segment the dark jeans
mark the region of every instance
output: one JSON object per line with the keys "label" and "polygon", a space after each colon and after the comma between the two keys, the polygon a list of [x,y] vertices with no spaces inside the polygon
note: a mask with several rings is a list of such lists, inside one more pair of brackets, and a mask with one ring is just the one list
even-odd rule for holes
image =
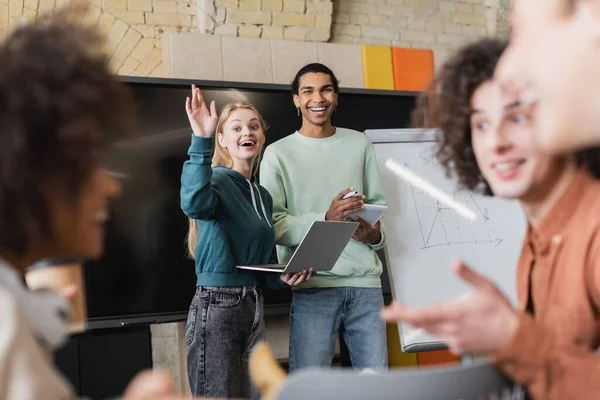
{"label": "dark jeans", "polygon": [[260,291],[255,287],[198,287],[191,304],[186,326],[187,362],[188,376],[191,392],[195,396],[202,396],[222,398],[246,398],[257,399],[260,393],[251,385],[248,369],[248,357],[253,346],[264,338],[263,301]]}

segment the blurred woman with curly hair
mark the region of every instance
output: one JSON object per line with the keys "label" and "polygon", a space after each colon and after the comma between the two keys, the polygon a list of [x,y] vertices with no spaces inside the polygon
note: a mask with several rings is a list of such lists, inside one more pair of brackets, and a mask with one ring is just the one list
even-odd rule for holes
{"label": "blurred woman with curly hair", "polygon": [[[95,259],[103,253],[104,225],[108,217],[108,204],[119,192],[118,181],[102,168],[105,147],[109,135],[130,132],[133,113],[133,99],[126,87],[108,70],[108,57],[103,52],[104,41],[94,29],[83,26],[74,19],[86,10],[76,8],[40,18],[34,23],[20,27],[10,34],[0,48],[0,399],[38,400],[72,399],[76,396],[67,382],[55,369],[46,355],[62,339],[48,332],[50,322],[53,327],[68,323],[63,316],[70,310],[58,294],[47,293],[42,297],[24,288],[23,279],[26,268],[42,259]],[[185,398],[173,394],[173,383],[170,377],[158,371],[143,373],[132,381],[124,396],[124,400]]]}

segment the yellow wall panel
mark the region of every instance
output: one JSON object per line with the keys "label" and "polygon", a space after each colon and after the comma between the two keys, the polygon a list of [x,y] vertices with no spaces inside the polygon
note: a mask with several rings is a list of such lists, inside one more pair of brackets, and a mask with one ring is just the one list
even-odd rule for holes
{"label": "yellow wall panel", "polygon": [[371,89],[394,90],[394,78],[392,58],[392,50],[390,47],[380,46],[372,46],[362,45],[362,57],[365,88]]}
{"label": "yellow wall panel", "polygon": [[397,324],[387,324],[386,328],[387,332],[388,364],[390,368],[395,367],[417,367],[417,353],[404,353],[401,349],[398,331]]}

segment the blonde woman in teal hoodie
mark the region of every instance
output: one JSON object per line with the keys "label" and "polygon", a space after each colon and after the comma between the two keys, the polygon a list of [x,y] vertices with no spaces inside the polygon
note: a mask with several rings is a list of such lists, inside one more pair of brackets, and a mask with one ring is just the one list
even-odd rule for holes
{"label": "blonde woman in teal hoodie", "polygon": [[276,262],[272,209],[273,201],[268,191],[253,181],[265,139],[266,124],[254,106],[246,103],[227,104],[218,119],[214,101],[207,107],[200,90],[192,85],[192,97],[186,99],[186,110],[193,132],[191,145],[188,152],[190,159],[184,163],[181,181],[181,208],[190,219],[188,246],[190,256],[196,260],[197,289],[191,304],[186,327],[187,362],[190,387],[193,395],[226,398],[257,398],[257,391],[252,388],[248,374],[247,360],[251,347],[264,337],[263,306],[260,283],[267,283],[273,277],[272,284],[298,285],[311,277],[309,270],[296,274],[277,274],[238,270],[236,266]]}

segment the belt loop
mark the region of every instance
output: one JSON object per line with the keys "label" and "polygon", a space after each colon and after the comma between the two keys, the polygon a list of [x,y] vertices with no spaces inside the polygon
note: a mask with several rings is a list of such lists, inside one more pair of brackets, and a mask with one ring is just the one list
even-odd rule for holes
{"label": "belt loop", "polygon": [[246,295],[246,286],[243,286],[242,289],[242,299],[245,299]]}

